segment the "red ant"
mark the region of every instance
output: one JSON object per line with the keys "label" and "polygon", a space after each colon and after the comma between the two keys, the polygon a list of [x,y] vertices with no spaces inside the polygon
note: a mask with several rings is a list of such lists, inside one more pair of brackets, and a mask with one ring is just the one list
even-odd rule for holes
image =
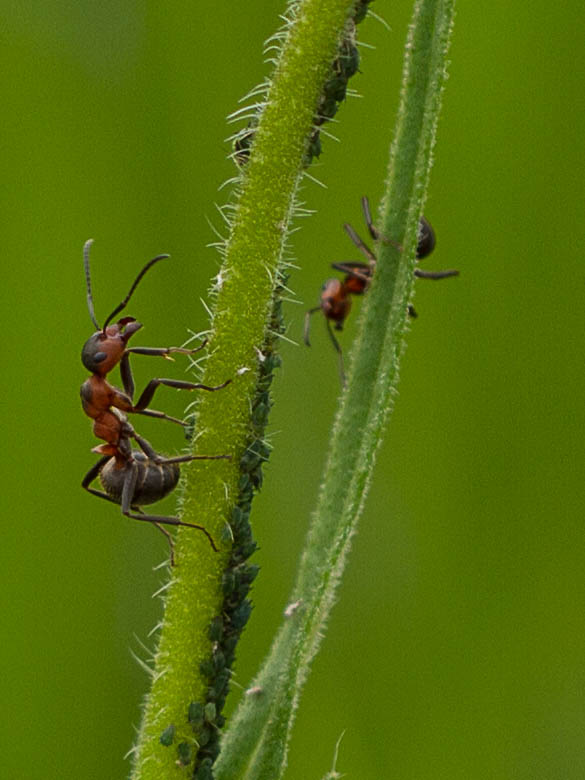
{"label": "red ant", "polygon": [[[352,241],[367,259],[369,263],[351,262],[333,263],[331,267],[347,274],[342,281],[336,278],[328,279],[322,286],[320,305],[307,311],[305,316],[304,339],[306,345],[310,346],[309,336],[310,318],[316,311],[323,311],[328,333],[339,358],[339,370],[342,384],[345,384],[345,378],[342,349],[333,332],[331,321],[335,323],[333,327],[341,332],[345,320],[349,314],[352,302],[349,295],[361,295],[368,289],[376,263],[376,256],[349,224],[345,223],[344,228]],[[417,259],[425,258],[433,251],[436,242],[434,230],[426,218],[422,216],[419,222],[419,234],[416,255]],[[382,237],[372,221],[368,197],[364,196],[361,202],[367,228],[373,241],[379,241]],[[414,275],[420,278],[438,280],[459,275],[459,270],[430,271],[415,268]],[[407,311],[412,318],[418,315],[410,304]]]}
{"label": "red ant", "polygon": [[[180,389],[216,391],[228,385],[231,379],[216,387],[163,378],[152,379],[141,394],[137,403],[133,403],[134,385],[129,359],[129,353],[169,358],[169,353],[193,354],[202,349],[206,342],[194,349],[171,347],[159,348],[141,347],[127,348],[128,341],[142,326],[135,318],[127,316],[110,325],[111,320],[124,309],[143,276],[157,262],[170,256],[164,254],[153,258],[141,270],[126,296],[100,327],[95,317],[90,278],[89,251],[93,242],[89,239],[84,246],[84,263],[86,279],[88,307],[91,319],[97,330],[86,342],[82,351],[82,363],[92,374],[81,386],[82,406],[87,415],[94,420],[93,433],[107,443],[93,449],[104,456],[85,476],[81,486],[93,494],[122,505],[122,512],[129,517],[154,523],[170,539],[172,560],[172,541],[169,534],[159,524],[186,525],[204,530],[214,550],[215,546],[209,534],[203,527],[181,522],[176,518],[142,514],[138,507],[161,499],[174,489],[179,477],[178,463],[199,459],[215,459],[232,457],[227,455],[211,456],[180,456],[176,458],[167,458],[158,454],[147,441],[138,435],[121,412],[136,413],[185,425],[182,421],[147,407],[158,386],[163,385]],[[119,363],[125,393],[106,382],[106,375]],[[99,475],[106,492],[98,491],[88,486]],[[137,441],[142,451],[133,451],[130,444],[131,437]],[[141,514],[131,514],[131,509]]]}

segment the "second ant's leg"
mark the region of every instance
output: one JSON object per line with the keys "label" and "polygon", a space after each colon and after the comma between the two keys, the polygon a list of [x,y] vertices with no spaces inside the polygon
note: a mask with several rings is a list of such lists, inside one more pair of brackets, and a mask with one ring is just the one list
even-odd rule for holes
{"label": "second ant's leg", "polygon": [[202,384],[188,382],[180,380],[176,380],[163,378],[155,378],[150,381],[142,393],[138,401],[131,411],[140,412],[144,411],[152,399],[157,388],[162,385],[178,389],[191,390],[199,389],[209,391],[214,391],[219,390],[231,383],[231,379],[217,386],[209,386]]}
{"label": "second ant's leg", "polygon": [[364,255],[368,259],[371,264],[375,264],[376,260],[376,256],[363,241],[358,235],[352,227],[348,223],[344,223],[344,228],[346,232],[349,236],[352,241],[356,246]]}
{"label": "second ant's leg", "polygon": [[370,209],[369,200],[367,196],[363,196],[362,199],[362,208],[366,225],[371,236],[375,241],[379,240],[380,236],[378,231],[373,222]]}
{"label": "second ant's leg", "polygon": [[310,346],[309,334],[310,326],[310,319],[313,314],[321,310],[321,306],[317,306],[307,311],[305,315],[304,332],[304,341],[307,346]]}
{"label": "second ant's leg", "polygon": [[445,278],[454,277],[460,275],[458,270],[430,271],[424,270],[419,268],[415,268],[414,273],[416,277],[426,279],[436,280],[440,280]]}
{"label": "second ant's leg", "polygon": [[346,378],[344,369],[344,365],[342,349],[334,334],[329,320],[326,319],[327,330],[334,347],[336,349],[338,356],[338,365],[340,378],[342,386],[345,387],[346,382]]}
{"label": "second ant's leg", "polygon": [[[373,222],[370,209],[369,200],[366,195],[361,199],[365,223],[369,232],[374,241],[379,241],[394,246],[398,251],[402,252],[402,246],[397,242],[382,235]],[[362,252],[364,252],[362,240],[357,235],[349,225],[344,226],[350,237]],[[372,254],[369,249],[365,247],[368,253]],[[375,263],[375,256],[373,260]]]}

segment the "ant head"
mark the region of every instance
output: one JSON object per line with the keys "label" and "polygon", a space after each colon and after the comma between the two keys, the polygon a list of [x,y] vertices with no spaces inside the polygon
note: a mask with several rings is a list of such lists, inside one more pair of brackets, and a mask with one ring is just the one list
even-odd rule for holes
{"label": "ant head", "polygon": [[321,309],[325,317],[338,323],[342,323],[349,313],[351,305],[351,300],[346,291],[343,283],[338,278],[332,278],[323,283],[321,294]]}
{"label": "ant head", "polygon": [[116,323],[94,333],[86,342],[83,347],[81,357],[83,365],[92,373],[105,376],[119,363],[125,351],[128,342],[132,335],[143,326],[132,317],[125,317]]}
{"label": "ant head", "polygon": [[89,371],[104,376],[120,361],[125,351],[127,342],[134,333],[143,326],[132,317],[124,317],[111,326],[110,321],[125,308],[141,279],[150,268],[160,260],[168,258],[166,254],[155,257],[144,266],[133,283],[127,295],[106,319],[101,329],[95,316],[91,286],[89,259],[89,251],[94,240],[90,239],[85,243],[83,252],[86,281],[88,308],[92,322],[97,330],[86,342],[82,351],[82,362]]}

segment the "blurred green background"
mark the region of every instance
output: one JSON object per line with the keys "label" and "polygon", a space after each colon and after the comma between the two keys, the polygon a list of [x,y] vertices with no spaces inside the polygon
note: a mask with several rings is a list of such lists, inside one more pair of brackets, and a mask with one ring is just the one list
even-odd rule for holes
{"label": "blurred green background", "polygon": [[[500,0],[487,6],[460,3],[426,213],[438,232],[437,250],[427,268],[461,268],[459,280],[417,284],[417,310],[403,365],[399,399],[330,627],[304,694],[291,748],[289,778],[321,778],[342,735],[338,769],[359,780],[465,778],[583,778],[585,774],[585,616],[583,268],[584,21],[583,2],[512,4]],[[94,237],[93,272],[97,318],[102,319],[122,297],[143,262],[163,250],[173,256],[142,282],[130,311],[145,324],[141,344],[170,345],[207,326],[202,303],[219,258],[206,244],[215,239],[205,217],[220,225],[214,206],[226,197],[216,189],[232,172],[224,118],[266,73],[261,44],[277,28],[284,2],[67,2],[52,4],[23,0],[2,5],[1,91],[2,209],[3,428],[1,587],[3,634],[0,644],[2,777],[122,779],[148,679],[134,659],[160,615],[158,564],[168,554],[161,534],[125,519],[79,488],[97,442],[79,406],[78,387],[86,376],[78,355],[92,329],[86,306],[80,247]],[[274,451],[253,516],[262,571],[254,590],[255,609],[239,651],[235,683],[246,687],[280,621],[316,495],[339,386],[335,358],[322,323],[315,319],[312,349],[285,344],[271,427]],[[303,197],[317,213],[293,239],[300,267],[290,282],[303,305],[288,306],[289,337],[301,343],[304,308],[315,305],[331,262],[359,257],[340,227],[346,219],[361,228],[360,195],[381,196],[411,4],[376,1],[372,7],[390,23],[391,31],[369,18],[359,32],[376,50],[362,50],[362,72],[351,84],[364,97],[347,101],[338,114],[340,144],[325,140],[320,165],[310,170],[328,189],[306,182]],[[161,450],[176,451],[183,443],[175,427],[144,420],[140,430]],[[160,362],[135,359],[138,387],[161,372]],[[167,389],[159,406],[180,415],[185,398]],[[340,340],[348,348],[355,322],[352,318]]]}

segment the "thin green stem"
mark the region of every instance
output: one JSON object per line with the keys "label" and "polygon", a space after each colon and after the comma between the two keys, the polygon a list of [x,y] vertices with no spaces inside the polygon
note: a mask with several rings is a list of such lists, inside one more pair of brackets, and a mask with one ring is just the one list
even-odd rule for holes
{"label": "thin green stem", "polygon": [[418,225],[424,203],[441,100],[454,7],[454,0],[417,0],[406,47],[400,107],[392,146],[380,227],[383,238],[380,242],[377,269],[363,306],[357,339],[350,360],[348,381],[335,422],[323,484],[294,589],[287,617],[253,686],[260,692],[243,700],[227,732],[215,772],[219,780],[277,780],[285,769],[288,743],[298,701],[312,659],[319,646],[350,545],[368,491],[376,454],[397,387],[399,360],[402,351],[409,304],[414,286],[414,267]]}

